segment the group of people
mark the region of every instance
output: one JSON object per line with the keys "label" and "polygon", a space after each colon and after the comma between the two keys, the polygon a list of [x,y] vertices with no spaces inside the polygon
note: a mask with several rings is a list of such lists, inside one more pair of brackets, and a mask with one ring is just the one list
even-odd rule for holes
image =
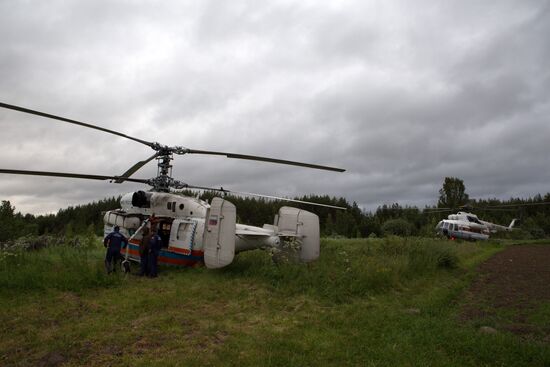
{"label": "group of people", "polygon": [[[151,230],[146,226],[144,227],[143,234],[139,247],[140,261],[140,271],[138,275],[142,276],[157,277],[158,273],[158,258],[162,245],[162,241],[160,237],[157,233],[157,227],[155,223],[151,223]],[[113,231],[106,236],[104,240],[104,245],[107,249],[105,260],[105,267],[108,274],[112,272],[116,271],[117,262],[124,259],[120,251],[128,246],[128,239],[121,233],[119,226],[114,226]]]}

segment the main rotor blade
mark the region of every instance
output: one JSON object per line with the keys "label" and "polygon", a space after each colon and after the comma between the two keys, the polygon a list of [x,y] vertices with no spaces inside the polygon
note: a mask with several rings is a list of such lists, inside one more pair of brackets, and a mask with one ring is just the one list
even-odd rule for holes
{"label": "main rotor blade", "polygon": [[477,211],[506,211],[515,212],[518,210],[516,209],[498,208],[483,207],[479,207],[474,209]]}
{"label": "main rotor blade", "polygon": [[339,172],[343,172],[346,170],[339,168],[319,165],[299,162],[266,157],[250,155],[246,155],[233,153],[212,151],[199,150],[191,149],[187,149],[186,153],[195,154],[216,155],[225,156],[229,158],[251,160],[267,162],[281,164],[291,165],[310,168],[333,171]]}
{"label": "main rotor blade", "polygon": [[531,203],[515,204],[509,204],[493,205],[485,206],[485,208],[492,208],[511,207],[517,207],[530,206],[545,205],[549,205],[550,203],[550,202],[546,201],[544,202],[535,202]]}
{"label": "main rotor blade", "polygon": [[[0,169],[0,173],[9,174],[27,175],[40,176],[61,177],[70,178],[89,179],[94,180],[117,180],[122,178],[119,176],[114,176],[94,175],[84,174],[70,173],[58,172],[36,171],[20,170],[4,169]],[[143,179],[134,179],[125,177],[121,177],[126,181],[148,184],[149,180]]]}
{"label": "main rotor blade", "polygon": [[105,132],[129,139],[146,145],[152,147],[153,143],[144,140],[129,136],[119,132],[94,125],[58,116],[42,112],[0,102],[0,107],[17,111],[36,115],[65,122],[74,124]]}
{"label": "main rotor blade", "polygon": [[262,198],[274,199],[284,201],[294,202],[306,204],[311,205],[326,207],[344,210],[347,210],[347,208],[343,207],[306,201],[267,195],[235,191],[227,190],[222,188],[218,189],[214,188],[197,186],[191,185],[189,185],[185,188],[220,192],[238,195],[259,197]]}
{"label": "main rotor blade", "polygon": [[447,208],[427,208],[423,209],[423,212],[434,212],[432,213],[439,212],[443,212],[452,211],[455,209]]}
{"label": "main rotor blade", "polygon": [[147,159],[139,162],[134,165],[124,173],[122,174],[120,178],[113,182],[119,184],[127,180],[128,176],[129,177],[146,164],[157,157],[158,157],[159,153],[158,152],[153,155]]}

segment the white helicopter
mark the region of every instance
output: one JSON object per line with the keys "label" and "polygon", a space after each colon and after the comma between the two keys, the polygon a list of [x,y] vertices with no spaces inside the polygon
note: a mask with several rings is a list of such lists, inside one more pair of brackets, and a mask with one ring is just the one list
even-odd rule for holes
{"label": "white helicopter", "polygon": [[[204,265],[209,268],[220,268],[230,264],[238,252],[255,249],[272,249],[274,253],[282,253],[304,262],[316,261],[320,252],[320,236],[318,215],[304,210],[288,206],[281,207],[272,224],[264,224],[262,228],[236,223],[236,207],[222,197],[216,197],[209,203],[194,197],[180,195],[181,191],[189,189],[206,190],[239,195],[248,195],[340,209],[346,208],[271,196],[190,185],[172,178],[172,155],[197,154],[218,155],[233,158],[275,163],[340,172],[345,169],[265,157],[213,151],[198,150],[177,146],[172,147],[140,139],[94,125],[54,115],[0,102],[0,107],[44,117],[102,131],[132,140],[151,147],[155,152],[152,156],[135,164],[120,176],[109,176],[59,172],[0,169],[0,173],[9,174],[61,177],[111,181],[119,184],[125,181],[142,183],[152,187],[150,191],[138,191],[125,194],[121,199],[121,208],[108,211],[104,216],[105,235],[118,225],[121,232],[130,239],[125,251],[126,260],[139,261],[138,247],[142,236],[142,229],[154,222],[163,244],[158,263],[185,266],[197,266]],[[149,180],[129,177],[154,158],[159,162],[157,176]]]}
{"label": "white helicopter", "polygon": [[491,233],[495,233],[498,231],[511,231],[519,220],[514,218],[508,227],[481,220],[474,214],[461,211],[455,214],[448,215],[448,219],[441,220],[435,227],[437,233],[450,239],[481,240],[488,240]]}

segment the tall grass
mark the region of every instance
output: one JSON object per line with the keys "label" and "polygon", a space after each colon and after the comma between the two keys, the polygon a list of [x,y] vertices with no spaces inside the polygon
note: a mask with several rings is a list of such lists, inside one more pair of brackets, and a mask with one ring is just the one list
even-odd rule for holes
{"label": "tall grass", "polygon": [[[318,261],[308,264],[283,263],[275,264],[268,253],[263,251],[253,251],[239,254],[232,265],[218,271],[202,270],[216,277],[249,278],[270,286],[280,294],[308,294],[332,302],[345,302],[351,299],[374,295],[393,289],[399,289],[412,279],[442,271],[451,271],[460,265],[460,258],[476,255],[476,247],[471,244],[419,238],[388,237],[379,239],[323,239],[321,245],[321,255]],[[81,247],[63,245],[32,251],[0,252],[0,291],[59,289],[77,292],[89,288],[112,286],[121,281],[119,276],[106,276],[103,263],[104,249],[98,242]]]}
{"label": "tall grass", "polygon": [[66,245],[44,248],[36,251],[18,250],[11,251],[3,250],[0,254],[0,292],[54,289],[77,292],[90,288],[101,287],[112,285],[119,281],[118,277],[106,275],[103,262],[104,251],[97,243],[93,246],[81,247],[74,247]]}
{"label": "tall grass", "polygon": [[321,258],[312,264],[273,264],[268,254],[256,251],[248,253],[239,254],[232,265],[220,271],[223,276],[230,275],[236,277],[251,277],[267,283],[282,292],[290,294],[305,293],[338,303],[345,302],[353,298],[371,296],[392,289],[399,289],[409,280],[441,271],[451,271],[460,266],[460,246],[472,248],[471,244],[419,238],[388,237],[380,239],[324,239],[321,244]]}

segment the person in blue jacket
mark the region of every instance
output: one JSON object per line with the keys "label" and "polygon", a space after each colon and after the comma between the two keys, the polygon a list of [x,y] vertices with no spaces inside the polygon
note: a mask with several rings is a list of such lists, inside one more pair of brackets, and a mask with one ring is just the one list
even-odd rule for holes
{"label": "person in blue jacket", "polygon": [[149,255],[148,262],[149,272],[148,277],[157,277],[158,271],[157,265],[158,261],[158,257],[162,246],[162,241],[160,236],[158,235],[156,227],[153,227],[151,231],[152,233],[149,242]]}
{"label": "person in blue jacket", "polygon": [[121,228],[118,226],[114,226],[113,231],[106,236],[104,240],[104,245],[107,249],[105,260],[105,267],[108,274],[116,270],[116,265],[117,261],[123,259],[122,255],[120,254],[121,248],[125,248],[127,246],[128,242],[127,238],[119,232]]}

